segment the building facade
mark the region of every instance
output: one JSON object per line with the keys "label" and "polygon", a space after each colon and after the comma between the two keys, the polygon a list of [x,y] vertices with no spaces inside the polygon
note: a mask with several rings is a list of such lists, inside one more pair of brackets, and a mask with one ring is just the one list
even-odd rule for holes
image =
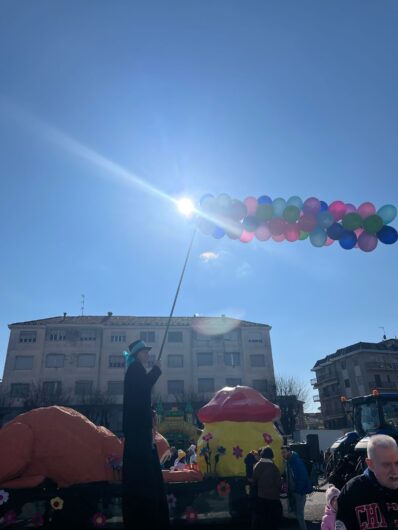
{"label": "building facade", "polygon": [[317,362],[312,369],[316,374],[316,378],[311,381],[312,385],[318,390],[320,396],[314,396],[314,400],[320,402],[322,416],[325,428],[334,429],[349,427],[341,402],[341,395],[350,398],[369,394],[376,388],[382,391],[398,391],[398,339],[388,339],[378,343],[366,343],[362,342],[340,349]]}
{"label": "building facade", "polygon": [[[84,403],[95,393],[108,397],[116,405],[122,404],[125,363],[123,352],[133,340],[142,339],[151,347],[151,362],[157,358],[166,328],[168,317],[142,317],[116,316],[109,313],[105,316],[64,316],[11,324],[9,341],[2,384],[2,393],[13,407],[22,406],[31,394],[39,391],[42,395],[66,397],[69,404]],[[269,325],[250,322],[223,317],[174,317],[169,328],[162,357],[162,375],[154,389],[154,399],[168,403],[209,399],[215,391],[225,386],[248,385],[253,387],[272,398],[275,392],[275,383]]]}

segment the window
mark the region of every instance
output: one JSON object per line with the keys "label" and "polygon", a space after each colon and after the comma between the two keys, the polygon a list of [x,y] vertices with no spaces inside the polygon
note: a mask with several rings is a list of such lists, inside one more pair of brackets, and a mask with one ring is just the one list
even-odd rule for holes
{"label": "window", "polygon": [[24,398],[28,396],[29,392],[29,384],[27,383],[12,383],[11,386],[10,392],[10,396],[13,398]]}
{"label": "window", "polygon": [[63,367],[64,367],[64,361],[65,355],[61,354],[48,354],[46,357],[46,367],[56,368]]}
{"label": "window", "polygon": [[167,366],[170,368],[183,368],[184,363],[183,360],[183,355],[168,355],[167,362]]}
{"label": "window", "polygon": [[79,354],[77,358],[77,366],[80,367],[84,367],[91,368],[95,366],[95,354]]}
{"label": "window", "polygon": [[263,338],[261,333],[253,333],[253,332],[248,335],[248,342],[255,343],[261,343],[263,342]]}
{"label": "window", "polygon": [[198,381],[198,393],[214,392],[214,379],[210,378],[199,378]]}
{"label": "window", "polygon": [[350,381],[349,379],[345,379],[344,382],[345,387],[348,388],[352,385],[350,385]]}
{"label": "window", "polygon": [[375,385],[379,387],[383,386],[382,385],[381,376],[379,374],[375,374]]}
{"label": "window", "polygon": [[80,331],[80,341],[96,341],[97,336],[96,329],[85,329]]}
{"label": "window", "polygon": [[53,396],[58,394],[58,395],[62,393],[62,382],[60,381],[44,381],[42,385],[43,394],[48,397],[49,396]]}
{"label": "window", "polygon": [[183,342],[183,336],[181,331],[170,331],[172,332],[168,332],[168,342],[179,343]]}
{"label": "window", "polygon": [[213,353],[211,352],[200,352],[198,353],[197,354],[197,366],[212,366],[213,364]]}
{"label": "window", "polygon": [[224,355],[224,364],[227,366],[240,366],[240,353],[238,352],[225,352]]}
{"label": "window", "polygon": [[147,343],[154,343],[155,341],[155,332],[153,331],[141,331],[140,334],[140,339]]}
{"label": "window", "polygon": [[265,355],[261,354],[252,354],[254,355],[250,355],[250,366],[253,367],[264,367],[265,365]]}
{"label": "window", "polygon": [[240,385],[242,385],[242,379],[240,378],[227,378],[226,381],[226,385],[232,387]]}
{"label": "window", "polygon": [[175,395],[183,394],[184,392],[184,381],[182,380],[168,380],[167,383],[167,388],[168,394]]}
{"label": "window", "polygon": [[75,394],[78,395],[87,395],[92,394],[93,388],[93,382],[91,381],[76,381],[75,386]]}
{"label": "window", "polygon": [[268,380],[258,379],[257,380],[253,380],[253,388],[260,392],[267,392],[268,390]]}
{"label": "window", "polygon": [[33,368],[33,356],[16,356],[15,360],[14,369],[17,370],[29,370]]}
{"label": "window", "polygon": [[109,381],[108,384],[108,394],[113,395],[123,395],[123,381]]}
{"label": "window", "polygon": [[126,341],[126,335],[124,334],[112,334],[111,337],[111,342],[116,343],[125,343]]}
{"label": "window", "polygon": [[109,365],[108,363],[109,368],[124,368],[125,366],[125,357],[122,355],[110,355],[109,358]]}
{"label": "window", "polygon": [[224,335],[224,340],[227,341],[234,341],[234,342],[238,341],[239,337],[239,334],[237,330],[232,330],[225,334]]}
{"label": "window", "polygon": [[36,331],[21,331],[19,337],[19,342],[22,343],[35,343],[36,341],[37,334]]}
{"label": "window", "polygon": [[346,361],[344,360],[342,361],[341,362],[341,367],[342,369],[346,369]]}
{"label": "window", "polygon": [[61,330],[53,329],[54,330],[49,330],[48,335],[48,340],[53,341],[65,341],[66,339],[66,334],[65,330]]}

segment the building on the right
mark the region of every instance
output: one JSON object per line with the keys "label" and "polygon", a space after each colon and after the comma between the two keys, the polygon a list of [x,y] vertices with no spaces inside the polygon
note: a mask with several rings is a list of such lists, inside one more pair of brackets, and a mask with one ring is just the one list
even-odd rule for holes
{"label": "building on the right", "polygon": [[311,380],[313,387],[318,390],[319,396],[314,396],[314,401],[319,401],[324,425],[326,429],[336,429],[349,427],[349,421],[344,413],[341,401],[341,395],[350,398],[369,394],[376,388],[382,391],[398,391],[398,339],[389,339],[376,343],[360,342],[340,349],[322,359],[317,361],[312,369],[317,377]]}

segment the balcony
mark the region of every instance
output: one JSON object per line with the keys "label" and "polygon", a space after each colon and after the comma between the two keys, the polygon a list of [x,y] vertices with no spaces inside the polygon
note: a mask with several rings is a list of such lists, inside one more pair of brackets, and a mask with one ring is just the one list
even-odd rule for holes
{"label": "balcony", "polygon": [[317,378],[312,378],[310,381],[310,383],[312,386],[316,386],[317,384]]}
{"label": "balcony", "polygon": [[394,370],[398,369],[398,363],[382,362],[375,361],[371,361],[366,363],[365,364],[365,368],[368,370]]}
{"label": "balcony", "polygon": [[313,401],[316,402],[320,402],[320,398],[319,395],[314,395],[313,397]]}
{"label": "balcony", "polygon": [[338,377],[336,373],[330,373],[326,374],[321,374],[317,375],[317,386],[321,385],[319,384],[324,384],[328,383],[337,382],[338,381]]}

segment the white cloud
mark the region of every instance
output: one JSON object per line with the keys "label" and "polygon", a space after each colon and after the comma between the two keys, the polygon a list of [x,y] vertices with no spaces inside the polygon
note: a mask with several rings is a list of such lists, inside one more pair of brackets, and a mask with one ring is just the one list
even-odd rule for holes
{"label": "white cloud", "polygon": [[217,260],[220,256],[218,253],[210,252],[212,251],[208,251],[200,254],[200,258],[203,262],[207,263],[211,261]]}

